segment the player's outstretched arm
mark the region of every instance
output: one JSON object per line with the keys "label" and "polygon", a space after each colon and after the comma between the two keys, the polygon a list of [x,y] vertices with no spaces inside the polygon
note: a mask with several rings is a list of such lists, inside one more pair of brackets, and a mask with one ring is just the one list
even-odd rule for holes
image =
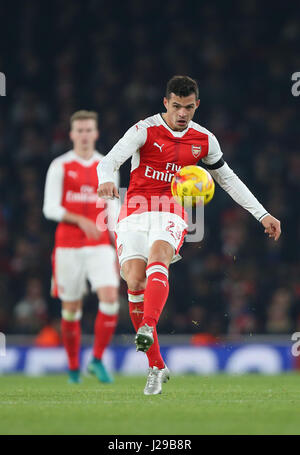
{"label": "player's outstretched arm", "polygon": [[233,171],[223,159],[219,143],[214,135],[210,133],[209,136],[209,148],[208,155],[202,160],[213,177],[217,182],[232,198],[236,202],[252,214],[264,227],[267,234],[276,241],[279,239],[281,232],[280,221],[268,213],[267,211],[259,202],[248,188]]}
{"label": "player's outstretched arm", "polygon": [[276,242],[279,238],[281,234],[281,224],[279,220],[272,216],[273,215],[267,214],[261,221],[262,225],[264,226],[265,230],[264,232],[269,235],[270,238],[274,238]]}
{"label": "player's outstretched arm", "polygon": [[265,228],[265,233],[269,234],[269,237],[274,238],[275,242],[279,239],[281,232],[280,221],[268,213],[267,211],[259,202],[248,188],[239,178],[225,162],[220,168],[210,171],[213,177],[226,192],[240,205],[251,213]]}

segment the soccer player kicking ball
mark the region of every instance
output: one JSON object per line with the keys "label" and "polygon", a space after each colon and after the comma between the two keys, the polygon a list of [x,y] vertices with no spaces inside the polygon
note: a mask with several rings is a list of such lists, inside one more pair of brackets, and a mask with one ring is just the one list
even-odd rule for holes
{"label": "soccer player kicking ball", "polygon": [[[92,360],[88,366],[88,371],[94,374],[102,383],[111,383],[113,379],[102,363],[102,356],[114,333],[117,322],[119,305],[118,298],[119,275],[117,271],[115,249],[112,245],[107,223],[107,217],[112,229],[118,215],[119,201],[102,201],[101,208],[97,207],[99,200],[97,193],[98,185],[96,167],[104,157],[95,150],[95,143],[99,136],[97,112],[89,111],[76,111],[71,118],[71,126],[70,137],[73,143],[73,149],[53,160],[48,170],[46,179],[43,212],[46,218],[59,222],[55,236],[55,246],[52,257],[53,261],[52,295],[62,300],[62,321],[61,326],[63,343],[67,353],[69,369],[69,382],[74,383],[81,382],[79,361],[81,330],[80,321],[82,314],[82,299],[86,289],[86,279],[90,282],[92,290],[96,292],[99,299],[99,308],[95,323],[95,335]],[[118,185],[118,173],[113,172],[110,178]]]}
{"label": "soccer player kicking ball", "polygon": [[[130,183],[116,229],[116,237],[121,273],[128,285],[129,308],[131,319],[137,333],[135,339],[137,350],[146,352],[149,363],[149,372],[144,395],[160,394],[162,390],[162,383],[169,379],[169,371],[160,353],[156,327],[167,299],[169,290],[168,275],[169,264],[178,260],[178,253],[186,233],[187,226],[182,207],[172,202],[170,182],[177,170],[184,166],[197,164],[201,159],[221,187],[230,194],[233,199],[252,214],[264,227],[269,236],[278,241],[280,234],[280,222],[268,213],[244,184],[224,161],[218,141],[212,133],[192,120],[200,102],[198,98],[198,86],[194,80],[186,76],[175,76],[168,82],[164,101],[165,113],[152,116],[132,126],[100,163],[97,168],[99,181],[98,196],[119,198],[118,191],[113,180],[113,174],[128,158],[132,156]],[[163,197],[169,200],[170,204],[156,202]]]}

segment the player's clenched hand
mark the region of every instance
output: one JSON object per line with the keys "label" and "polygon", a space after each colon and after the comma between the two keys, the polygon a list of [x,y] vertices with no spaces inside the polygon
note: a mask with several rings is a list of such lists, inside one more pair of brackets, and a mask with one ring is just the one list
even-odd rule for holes
{"label": "player's clenched hand", "polygon": [[119,198],[119,194],[117,188],[113,182],[105,182],[107,183],[100,184],[97,191],[98,196],[102,198],[108,198],[113,199],[114,197]]}
{"label": "player's clenched hand", "polygon": [[78,223],[77,223],[79,227],[85,234],[88,239],[91,239],[96,240],[100,238],[101,233],[97,228],[95,222],[83,216],[78,219]]}
{"label": "player's clenched hand", "polygon": [[276,242],[278,240],[281,234],[281,225],[279,220],[274,217],[270,215],[268,215],[263,218],[261,222],[265,229],[264,233],[267,233],[272,239],[273,237]]}

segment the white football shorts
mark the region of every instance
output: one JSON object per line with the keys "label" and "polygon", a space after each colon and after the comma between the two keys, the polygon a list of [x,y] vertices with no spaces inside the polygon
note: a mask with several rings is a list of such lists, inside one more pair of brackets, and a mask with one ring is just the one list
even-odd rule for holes
{"label": "white football shorts", "polygon": [[79,248],[70,248],[56,247],[53,253],[53,271],[51,293],[54,297],[58,297],[63,301],[71,301],[80,300],[87,291],[87,280],[89,281],[93,292],[102,287],[109,286],[118,287],[119,283],[119,272],[116,260],[116,255],[115,248],[111,245],[101,245],[97,246],[91,246]]}
{"label": "white football shorts", "polygon": [[[148,258],[150,249],[154,241],[159,240],[167,241],[174,248],[174,255],[171,264],[182,258],[178,253],[183,242],[188,227],[184,220],[176,214],[167,212],[145,212],[143,213],[130,215],[119,222],[116,227],[116,243],[119,262],[121,268],[125,261],[136,258],[143,259],[146,263]],[[121,271],[121,276],[123,276]]]}

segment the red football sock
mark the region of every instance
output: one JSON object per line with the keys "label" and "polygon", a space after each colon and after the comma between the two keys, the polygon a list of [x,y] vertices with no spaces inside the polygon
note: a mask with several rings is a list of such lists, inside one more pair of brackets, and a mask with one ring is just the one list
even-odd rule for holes
{"label": "red football sock", "polygon": [[163,263],[157,262],[153,262],[147,266],[146,271],[147,279],[147,283],[144,296],[144,316],[142,324],[147,324],[150,326],[155,327],[159,319],[160,315],[167,300],[169,292],[168,272],[168,268]]}
{"label": "red football sock", "polygon": [[118,319],[118,311],[119,305],[117,302],[113,303],[106,303],[102,302],[99,304],[99,308],[95,322],[94,330],[95,334],[94,342],[93,351],[94,358],[101,359],[104,351],[107,346],[108,346],[115,331]]}
{"label": "red football sock", "polygon": [[[136,331],[137,331],[143,319],[143,315],[144,301],[143,303],[144,295],[144,290],[140,291],[132,291],[128,290],[129,310],[131,320]],[[160,369],[164,368],[164,362],[161,355],[160,350],[156,328],[155,328],[153,332],[154,342],[146,353],[150,367],[156,366]]]}
{"label": "red football sock", "polygon": [[160,347],[159,345],[157,332],[156,327],[153,332],[154,342],[152,345],[146,353],[147,357],[148,357],[149,367],[153,368],[155,366],[159,368],[160,369],[164,368],[165,364],[160,352]]}
{"label": "red football sock", "polygon": [[142,321],[144,312],[144,290],[138,291],[132,291],[128,290],[129,312],[132,323],[136,332],[137,332],[138,329]]}
{"label": "red football sock", "polygon": [[74,321],[68,321],[62,318],[61,322],[61,326],[62,340],[67,353],[69,369],[72,370],[79,370],[79,361],[80,345],[81,331],[80,320]]}

